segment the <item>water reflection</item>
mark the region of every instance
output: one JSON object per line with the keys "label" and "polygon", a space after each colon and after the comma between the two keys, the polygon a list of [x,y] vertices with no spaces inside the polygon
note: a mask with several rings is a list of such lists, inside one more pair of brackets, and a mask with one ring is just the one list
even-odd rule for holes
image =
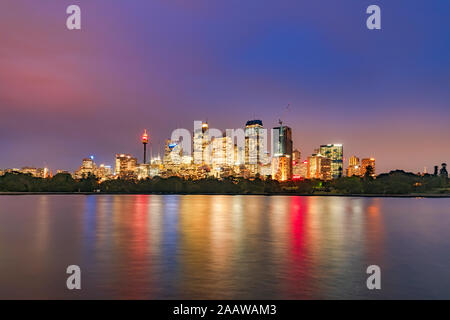
{"label": "water reflection", "polygon": [[[388,277],[401,272],[400,265],[408,262],[411,257],[403,254],[403,249],[390,242],[386,228],[395,231],[404,227],[410,217],[405,215],[401,218],[389,209],[390,205],[395,207],[414,208],[413,199],[392,199],[325,197],[161,195],[110,195],[106,196],[48,196],[0,197],[0,245],[2,257],[0,261],[0,298],[53,298],[188,299],[255,299],[372,298],[402,296],[402,290],[398,288],[377,293],[370,292],[365,288],[366,266],[376,264],[388,271]],[[65,267],[70,264],[81,265],[83,277],[83,290],[75,294],[64,289]],[[436,272],[447,277],[448,272],[440,263]],[[447,247],[447,242],[437,243],[434,237],[430,245]],[[434,212],[429,206],[420,206],[428,215]],[[424,212],[404,209],[409,214],[420,215]],[[424,292],[426,298],[427,283],[423,283]],[[423,243],[428,243],[425,235]]]}

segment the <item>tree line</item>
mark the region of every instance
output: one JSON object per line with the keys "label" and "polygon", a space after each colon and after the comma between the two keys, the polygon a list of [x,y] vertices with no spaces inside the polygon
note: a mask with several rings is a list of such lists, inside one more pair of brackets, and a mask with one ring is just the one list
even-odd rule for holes
{"label": "tree line", "polygon": [[143,180],[108,180],[100,183],[96,176],[90,175],[82,179],[74,179],[69,173],[60,173],[50,178],[37,178],[28,174],[14,173],[7,173],[0,177],[0,192],[89,192],[112,193],[158,193],[203,194],[378,194],[382,195],[397,194],[424,194],[429,193],[450,194],[450,185],[448,175],[418,175],[400,170],[396,170],[386,174],[381,174],[374,178],[368,174],[364,177],[342,177],[331,181],[309,180],[279,182],[275,180],[267,179],[263,180],[258,178],[252,179],[233,178],[217,179],[188,180],[177,177],[171,177],[167,178],[155,177]]}

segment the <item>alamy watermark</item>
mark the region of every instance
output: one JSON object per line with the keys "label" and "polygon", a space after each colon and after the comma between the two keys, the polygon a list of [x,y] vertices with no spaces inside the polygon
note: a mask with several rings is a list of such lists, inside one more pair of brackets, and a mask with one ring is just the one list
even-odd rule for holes
{"label": "alamy watermark", "polygon": [[71,275],[67,278],[66,283],[66,285],[67,289],[72,290],[77,289],[75,290],[80,290],[81,288],[81,268],[77,265],[69,265],[66,270],[66,273]]}
{"label": "alamy watermark", "polygon": [[381,288],[381,270],[379,266],[377,265],[371,265],[367,267],[366,272],[366,273],[371,275],[367,278],[366,285],[369,290],[373,290],[375,289],[380,290]]}
{"label": "alamy watermark", "polygon": [[[68,30],[81,30],[81,8],[77,5],[69,5],[66,10],[66,14],[68,15],[66,22],[66,26]],[[371,5],[366,8],[366,13],[371,15],[366,19],[366,25],[369,30],[381,30],[381,8],[377,5]]]}

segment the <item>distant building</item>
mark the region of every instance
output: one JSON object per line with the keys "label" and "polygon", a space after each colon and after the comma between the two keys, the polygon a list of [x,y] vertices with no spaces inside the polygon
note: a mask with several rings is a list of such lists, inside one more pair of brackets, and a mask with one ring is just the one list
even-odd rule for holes
{"label": "distant building", "polygon": [[29,174],[34,177],[41,178],[46,178],[50,176],[50,172],[49,172],[48,168],[38,168],[28,167],[24,167],[19,170],[15,170],[17,171],[24,174]]}
{"label": "distant building", "polygon": [[151,164],[154,165],[161,165],[162,163],[161,157],[158,153],[158,156],[152,158],[151,160]]}
{"label": "distant building", "polygon": [[57,171],[56,169],[56,174],[70,174],[70,172],[66,170],[58,169]]}
{"label": "distant building", "polygon": [[194,163],[199,165],[210,164],[210,158],[208,152],[208,148],[210,140],[209,139],[208,123],[202,122],[200,127],[194,129],[193,140],[193,146],[194,150],[193,155],[194,159]]}
{"label": "distant building", "polygon": [[38,176],[37,169],[37,168],[28,167],[24,167],[20,169],[20,173],[27,174],[29,174],[33,176],[33,177],[37,177]]}
{"label": "distant building", "polygon": [[239,146],[235,143],[233,149],[233,158],[234,166],[244,166],[245,162],[245,148],[244,150],[241,146],[237,147]]}
{"label": "distant building", "polygon": [[270,162],[266,164],[262,164],[260,167],[260,178],[263,179],[267,179],[271,177],[272,175],[272,165]]}
{"label": "distant building", "polygon": [[273,128],[272,141],[272,148],[273,152],[272,163],[272,178],[276,180],[283,181],[292,180],[292,157],[293,149],[292,136],[292,132],[291,127],[283,126],[280,120],[280,126]]}
{"label": "distant building", "polygon": [[132,179],[137,177],[137,159],[131,155],[129,154],[116,154],[115,169],[115,173],[116,177],[123,179]]}
{"label": "distant building", "polygon": [[96,168],[94,172],[94,175],[102,181],[108,180],[113,178],[113,171],[111,167],[111,166],[103,164],[102,164]]}
{"label": "distant building", "polygon": [[301,176],[300,171],[301,171],[301,167],[303,163],[301,161],[301,153],[299,150],[295,149],[292,154],[292,171],[293,177],[298,178],[302,177]]}
{"label": "distant building", "polygon": [[214,137],[212,140],[210,145],[211,149],[211,163],[213,167],[220,167],[233,166],[234,162],[233,156],[233,150],[234,146],[231,137],[227,136],[221,137]]}
{"label": "distant building", "polygon": [[292,161],[295,162],[300,162],[301,160],[301,152],[297,149],[295,149],[292,153]]}
{"label": "distant building", "polygon": [[273,157],[272,160],[272,177],[274,180],[283,181],[291,180],[292,178],[292,173],[291,158],[287,156],[283,155],[279,155],[281,156]]}
{"label": "distant building", "polygon": [[372,167],[372,175],[370,176],[374,177],[376,176],[376,172],[375,159],[373,158],[366,158],[361,160],[361,170],[360,174],[361,176],[365,176],[367,171],[367,167],[370,166]]}
{"label": "distant building", "polygon": [[348,177],[355,176],[360,176],[361,174],[360,160],[358,157],[354,156],[351,156],[349,160],[349,165],[347,169],[347,175]]}
{"label": "distant building", "polygon": [[320,154],[314,154],[308,158],[307,163],[307,178],[309,179],[332,180],[332,160]]}
{"label": "distant building", "polygon": [[262,155],[264,155],[265,147],[265,136],[264,131],[263,124],[261,120],[251,120],[247,122],[245,128],[245,164],[251,175],[261,174],[261,166],[263,162]]}
{"label": "distant building", "polygon": [[146,179],[150,177],[150,164],[146,163],[142,163],[137,166],[136,175],[137,175],[137,179],[141,180],[142,179]]}
{"label": "distant building", "polygon": [[149,169],[149,177],[152,178],[156,176],[160,176],[161,175],[162,165],[160,164],[152,164]]}
{"label": "distant building", "polygon": [[232,175],[233,173],[232,171],[234,163],[234,157],[233,153],[234,145],[231,137],[225,135],[221,137],[214,137],[210,143],[210,151],[211,161],[209,174],[217,178],[220,178]]}
{"label": "distant building", "polygon": [[192,156],[183,154],[181,160],[182,164],[185,165],[192,165],[193,161],[193,157]]}
{"label": "distant building", "polygon": [[302,179],[307,179],[308,177],[308,160],[303,160],[305,161],[296,162],[294,166],[293,164],[293,179],[297,179],[295,180]]}
{"label": "distant building", "polygon": [[164,161],[164,166],[169,167],[175,167],[181,165],[182,161],[183,151],[181,145],[178,141],[166,140],[165,145],[163,163]]}
{"label": "distant building", "polygon": [[341,144],[330,144],[326,145],[321,145],[319,151],[320,154],[326,157],[331,160],[331,175],[333,179],[340,178],[343,174],[343,145]]}
{"label": "distant building", "polygon": [[75,170],[74,177],[75,179],[79,179],[84,178],[90,175],[94,175],[96,169],[97,169],[96,165],[94,161],[94,157],[92,155],[91,157],[82,159],[82,164],[76,172]]}

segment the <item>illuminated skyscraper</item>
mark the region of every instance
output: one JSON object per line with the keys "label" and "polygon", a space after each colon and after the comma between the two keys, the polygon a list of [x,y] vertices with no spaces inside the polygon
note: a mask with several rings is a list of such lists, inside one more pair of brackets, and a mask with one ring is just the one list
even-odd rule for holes
{"label": "illuminated skyscraper", "polygon": [[292,154],[293,150],[292,135],[292,131],[290,127],[283,126],[280,120],[280,126],[273,128],[272,135],[272,148],[273,152],[272,165],[272,178],[281,181],[292,180]]}
{"label": "illuminated skyscraper", "polygon": [[349,162],[349,166],[358,166],[359,164],[360,159],[357,157],[353,155],[353,156],[350,157]]}
{"label": "illuminated skyscraper", "polygon": [[301,152],[299,150],[295,149],[292,154],[292,161],[295,162],[300,162],[301,160]]}
{"label": "illuminated skyscraper", "polygon": [[326,145],[321,145],[319,151],[320,154],[326,157],[331,160],[331,174],[333,179],[340,178],[343,174],[343,145],[341,144],[330,144]]}
{"label": "illuminated skyscraper", "polygon": [[146,164],[142,163],[143,164],[138,164],[136,168],[136,173],[137,179],[146,179],[150,177],[150,164]]}
{"label": "illuminated skyscraper", "polygon": [[94,175],[100,179],[100,181],[104,181],[112,178],[113,174],[111,166],[106,165],[104,164],[99,165],[94,172]]}
{"label": "illuminated skyscraper", "polygon": [[293,151],[292,156],[292,170],[293,178],[297,179],[302,178],[306,178],[306,176],[304,174],[302,177],[302,171],[305,166],[303,162],[301,160],[301,152],[297,149]]}
{"label": "illuminated skyscraper", "polygon": [[97,168],[97,167],[94,161],[94,156],[90,156],[89,158],[85,158],[82,160],[82,164],[78,170],[74,173],[75,178],[82,179],[80,178],[86,177],[89,175],[94,175]]}
{"label": "illuminated skyscraper", "polygon": [[213,166],[218,167],[233,166],[234,162],[234,156],[233,152],[234,146],[231,137],[227,136],[221,137],[215,137],[211,142],[211,161]]}
{"label": "illuminated skyscraper", "polygon": [[137,159],[133,157],[129,154],[116,154],[115,169],[115,175],[120,178],[123,179],[131,179],[136,178],[137,174]]}
{"label": "illuminated skyscraper", "polygon": [[332,180],[331,169],[332,160],[320,154],[314,154],[308,158],[307,165],[307,178],[309,179]]}
{"label": "illuminated skyscraper", "polygon": [[194,158],[194,163],[200,165],[209,164],[210,160],[208,153],[208,146],[210,142],[208,132],[208,125],[206,122],[202,122],[200,126],[197,127],[196,124],[199,122],[194,122],[194,127],[193,146],[194,150],[193,154]]}
{"label": "illuminated skyscraper", "polygon": [[222,137],[214,137],[211,142],[210,146],[211,154],[211,174],[217,178],[231,175],[234,163],[234,155],[233,153],[234,149],[234,145],[231,137],[225,135]]}
{"label": "illuminated skyscraper", "polygon": [[262,164],[262,156],[265,150],[264,141],[265,143],[265,137],[264,133],[263,124],[261,120],[251,120],[247,122],[245,128],[245,163],[246,167],[251,175],[261,174],[260,167]]}
{"label": "illuminated skyscraper", "polygon": [[361,176],[365,176],[367,171],[367,167],[370,166],[372,167],[372,172],[371,176],[375,178],[376,174],[375,159],[373,158],[366,158],[361,160],[361,170],[360,174]]}
{"label": "illuminated skyscraper", "polygon": [[166,140],[165,145],[164,156],[163,161],[165,166],[174,167],[172,166],[177,166],[181,165],[183,152],[181,145],[178,141],[168,140]]}
{"label": "illuminated skyscraper", "polygon": [[358,157],[354,156],[351,156],[349,160],[349,166],[347,169],[347,175],[348,177],[355,176],[360,176],[361,174],[360,160]]}
{"label": "illuminated skyscraper", "polygon": [[283,181],[291,180],[292,178],[292,171],[291,158],[285,155],[280,155],[282,156],[273,157],[272,160],[272,177],[274,180]]}

